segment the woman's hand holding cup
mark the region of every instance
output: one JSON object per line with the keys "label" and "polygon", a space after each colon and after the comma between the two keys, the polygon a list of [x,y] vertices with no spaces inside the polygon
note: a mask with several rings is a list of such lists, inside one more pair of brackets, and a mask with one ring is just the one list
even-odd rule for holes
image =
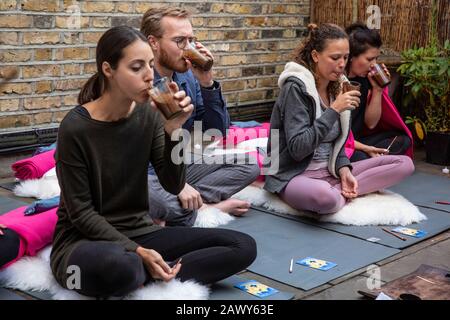
{"label": "woman's hand holding cup", "polygon": [[194,107],[191,103],[191,99],[183,90],[179,91],[178,85],[174,82],[171,82],[165,77],[155,83],[155,86],[149,92],[151,99],[152,99],[151,104],[160,111],[165,120],[164,127],[166,132],[171,135],[174,130],[181,128],[190,116],[193,111]]}
{"label": "woman's hand holding cup", "polygon": [[356,90],[352,90],[347,92],[339,94],[334,102],[331,104],[331,108],[332,108],[339,113],[349,109],[351,110],[354,109],[359,106],[361,93]]}

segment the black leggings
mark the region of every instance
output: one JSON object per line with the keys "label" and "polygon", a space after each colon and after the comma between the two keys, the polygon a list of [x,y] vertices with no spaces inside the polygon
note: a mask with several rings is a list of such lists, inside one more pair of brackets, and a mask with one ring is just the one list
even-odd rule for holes
{"label": "black leggings", "polygon": [[0,268],[16,258],[19,252],[20,242],[20,238],[18,234],[14,231],[10,229],[2,229],[4,235],[0,235]]}
{"label": "black leggings", "polygon": [[[395,136],[397,137],[390,149],[389,155],[404,155],[411,145],[411,140],[408,136],[401,132],[391,131],[377,133],[372,135],[359,138],[358,141],[362,143],[370,146],[374,146],[378,148],[382,148],[386,149],[391,143]],[[368,154],[364,152],[356,149],[350,160],[353,162],[371,158]]]}
{"label": "black leggings", "polygon": [[[155,232],[131,239],[143,247],[155,250],[168,262],[173,262],[182,256],[182,266],[176,277],[182,281],[191,279],[203,284],[210,284],[226,278],[248,267],[256,257],[256,244],[253,238],[246,234],[240,232],[224,229],[173,227],[166,227]],[[120,245],[105,241],[93,241],[80,244],[74,249],[69,258],[69,265],[79,266],[81,275],[80,289],[74,289],[81,294],[101,298],[111,296],[123,296],[153,280],[145,267],[141,258],[134,252],[127,251]]]}

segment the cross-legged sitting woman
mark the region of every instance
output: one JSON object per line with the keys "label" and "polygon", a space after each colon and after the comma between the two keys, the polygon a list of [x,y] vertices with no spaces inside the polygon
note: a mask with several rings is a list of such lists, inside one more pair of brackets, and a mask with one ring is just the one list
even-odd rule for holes
{"label": "cross-legged sitting woman", "polygon": [[[153,54],[145,36],[131,27],[120,26],[107,30],[100,39],[96,51],[97,73],[90,78],[79,93],[79,105],[68,113],[59,127],[56,156],[56,168],[61,190],[61,197],[51,259],[51,268],[58,282],[64,287],[75,290],[84,295],[96,297],[122,296],[157,278],[166,282],[176,277],[182,281],[192,279],[204,284],[209,284],[228,277],[246,268],[256,258],[256,245],[254,239],[245,234],[229,230],[154,226],[148,213],[147,167],[151,163],[164,188],[174,194],[179,193],[185,184],[185,166],[172,161],[171,153],[177,142],[171,140],[172,133],[181,126],[194,109],[184,91],[178,91],[176,84],[171,83],[175,98],[183,112],[177,117],[167,121],[156,111],[154,103],[150,104],[148,91],[153,81]],[[78,274],[81,280],[78,286],[75,280]]]}
{"label": "cross-legged sitting woman", "polygon": [[[350,80],[361,83],[361,101],[359,107],[352,110],[352,120],[351,129],[355,137],[355,151],[351,158],[352,162],[388,154],[395,155],[407,155],[412,157],[412,136],[399,114],[388,93],[387,88],[383,89],[375,80],[373,67],[377,62],[382,44],[381,37],[377,30],[371,29],[361,23],[354,23],[345,30],[349,36],[350,50],[349,60],[346,68]],[[388,69],[382,64],[385,73],[389,75]]]}
{"label": "cross-legged sitting woman", "polygon": [[414,169],[411,159],[406,156],[393,156],[387,155],[353,163],[349,161],[344,150],[350,127],[350,109],[358,106],[360,102],[360,93],[355,90],[340,94],[339,77],[344,71],[349,53],[349,43],[347,34],[339,26],[324,23],[320,28],[310,24],[310,33],[306,40],[294,52],[294,61],[287,64],[278,81],[281,91],[273,110],[271,118],[271,130],[279,130],[278,150],[271,150],[272,131],[268,146],[268,153],[271,160],[278,159],[279,169],[275,174],[267,176],[264,189],[279,194],[284,201],[294,208],[325,214],[336,212],[344,206],[347,200],[394,185],[412,173]]}

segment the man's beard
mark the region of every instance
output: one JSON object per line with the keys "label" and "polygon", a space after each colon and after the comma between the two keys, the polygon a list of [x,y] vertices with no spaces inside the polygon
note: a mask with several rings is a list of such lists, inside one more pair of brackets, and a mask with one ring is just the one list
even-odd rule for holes
{"label": "man's beard", "polygon": [[169,56],[166,51],[162,48],[161,47],[160,53],[159,64],[168,69],[172,70],[176,72],[183,73],[187,71],[188,69],[187,65],[185,62],[183,67],[181,67],[181,63],[177,64]]}

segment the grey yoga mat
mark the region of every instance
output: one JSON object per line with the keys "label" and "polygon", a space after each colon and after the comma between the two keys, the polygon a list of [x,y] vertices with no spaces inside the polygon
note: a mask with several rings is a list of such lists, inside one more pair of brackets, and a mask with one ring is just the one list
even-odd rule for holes
{"label": "grey yoga mat", "polygon": [[8,212],[19,207],[29,205],[25,202],[24,202],[7,197],[3,196],[0,196],[0,215]]}
{"label": "grey yoga mat", "polygon": [[26,300],[25,298],[15,293],[14,291],[3,288],[0,288],[0,300]]}
{"label": "grey yoga mat", "polygon": [[296,216],[271,212],[264,209],[257,208],[267,214],[270,214],[280,216],[296,221],[301,222],[325,229],[383,245],[394,248],[401,249],[405,248],[443,232],[450,228],[450,213],[443,211],[429,208],[419,207],[419,209],[423,214],[427,216],[427,220],[418,223],[405,226],[406,227],[427,232],[425,236],[418,238],[399,234],[397,234],[407,240],[404,241],[382,230],[382,228],[392,229],[399,226],[351,226],[334,223],[320,222],[310,218]]}
{"label": "grey yoga mat", "polygon": [[435,203],[438,201],[443,201],[450,202],[450,178],[446,177],[433,175],[420,172],[416,172],[397,185],[391,187],[388,189],[400,194],[416,205],[426,207],[442,210],[450,212],[450,205],[441,204]]}
{"label": "grey yoga mat", "polygon": [[[400,252],[400,250],[372,243],[333,231],[274,215],[268,214],[253,208],[243,216],[222,227],[244,232],[254,237],[257,243],[258,251],[257,257],[253,264],[246,269],[250,271],[283,283],[305,290],[310,290],[353,271],[379,261]],[[327,271],[318,270],[299,265],[294,263],[293,272],[289,272],[290,259],[296,261],[307,257],[310,257],[336,263],[337,266]]]}
{"label": "grey yoga mat", "polygon": [[[260,298],[234,287],[236,284],[251,280],[238,276],[232,276],[213,285],[211,288],[210,300],[270,300],[292,300],[295,294],[287,292],[280,291],[274,294],[264,298]],[[261,284],[266,284],[260,281],[259,281]]]}
{"label": "grey yoga mat", "polygon": [[0,186],[1,188],[11,191],[13,191],[16,185],[18,185],[18,183],[16,182],[4,182],[6,183],[1,183]]}
{"label": "grey yoga mat", "polygon": [[52,296],[49,291],[43,290],[45,291],[24,291],[24,293],[38,300],[52,300]]}

